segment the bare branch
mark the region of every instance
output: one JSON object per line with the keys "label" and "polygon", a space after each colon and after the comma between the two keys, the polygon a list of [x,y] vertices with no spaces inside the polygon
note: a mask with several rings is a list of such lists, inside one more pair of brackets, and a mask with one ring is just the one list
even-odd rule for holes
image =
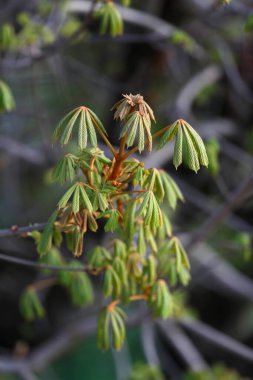
{"label": "bare branch", "polygon": [[199,321],[187,320],[188,319],[183,319],[178,322],[185,328],[185,329],[193,335],[200,338],[210,345],[214,348],[222,348],[226,351],[232,355],[236,355],[236,356],[253,363],[253,350],[245,345],[217,330]]}
{"label": "bare branch", "polygon": [[156,349],[155,342],[155,338],[154,323],[151,321],[147,321],[141,325],[141,335],[143,344],[143,348],[146,359],[151,366],[160,366],[160,361],[159,356]]}
{"label": "bare branch", "polygon": [[208,368],[208,365],[195,346],[191,341],[180,328],[172,319],[167,321],[161,321],[157,322],[158,327],[167,341],[171,344],[183,361],[186,366],[194,371],[202,371]]}
{"label": "bare branch", "polygon": [[70,271],[74,272],[77,271],[77,272],[89,270],[91,268],[87,265],[83,265],[82,267],[54,266],[36,262],[29,260],[24,259],[17,257],[15,257],[1,253],[0,254],[0,261],[3,261],[12,263],[23,266],[30,267],[40,270],[49,270],[57,272],[58,271]]}
{"label": "bare branch", "polygon": [[195,284],[200,284],[207,288],[231,298],[237,298],[253,302],[253,283],[250,278],[249,278],[234,268],[217,254],[207,245],[202,243],[192,251],[190,256],[193,267],[192,273],[193,283],[189,284],[191,288]]}
{"label": "bare branch", "polygon": [[215,82],[221,78],[223,73],[221,68],[217,65],[210,65],[203,70],[199,72],[190,79],[183,88],[179,94],[176,102],[176,106],[178,113],[182,113],[187,115],[191,115],[191,109],[193,101],[196,97],[204,87]]}
{"label": "bare branch", "polygon": [[39,152],[36,148],[36,150],[26,145],[12,139],[12,138],[5,136],[0,136],[0,149],[1,149],[5,151],[9,154],[13,156],[15,156],[35,165],[42,165],[46,163],[46,159],[42,152]]}
{"label": "bare branch", "polygon": [[46,225],[46,223],[38,223],[28,226],[20,227],[16,225],[14,225],[11,227],[7,229],[4,229],[0,230],[0,237],[16,236],[29,233],[29,232],[36,231],[36,230],[39,231],[43,230]]}
{"label": "bare branch", "polygon": [[189,250],[199,242],[206,239],[229,215],[234,210],[240,206],[252,193],[253,189],[253,174],[251,174],[249,178],[244,181],[229,197],[228,195],[228,200],[222,204],[219,208],[214,210],[212,214],[200,228],[196,232],[192,237],[190,241],[187,245],[187,247]]}
{"label": "bare branch", "polygon": [[[168,38],[172,36],[175,31],[179,30],[178,28],[164,20],[158,17],[148,13],[130,8],[123,7],[118,4],[118,8],[124,21],[140,26],[144,28],[152,31],[164,38]],[[87,12],[90,6],[90,1],[74,0],[68,4],[67,10],[74,13]],[[197,42],[193,41],[193,53],[197,56],[202,58],[205,54],[203,49]]]}
{"label": "bare branch", "polygon": [[[25,359],[11,358],[2,356],[0,359],[0,373],[21,373],[25,371],[31,372],[36,371],[40,371],[64,353],[68,351],[77,343],[83,340],[87,337],[91,335],[96,331],[97,323],[97,316],[90,316],[76,320],[71,324],[67,323],[65,327],[61,326],[60,332],[54,336],[45,343],[42,344],[36,349]],[[125,324],[130,327],[137,325],[147,317],[147,311],[142,308],[131,314]]]}

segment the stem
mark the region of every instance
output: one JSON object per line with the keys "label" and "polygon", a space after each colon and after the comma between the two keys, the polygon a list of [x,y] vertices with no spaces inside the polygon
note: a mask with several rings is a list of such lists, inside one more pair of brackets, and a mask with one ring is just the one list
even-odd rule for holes
{"label": "stem", "polygon": [[123,156],[124,155],[124,151],[127,138],[127,135],[125,135],[125,136],[121,138],[120,143],[119,151],[118,154],[119,156]]}
{"label": "stem", "polygon": [[[148,298],[146,294],[139,294],[131,296],[129,298],[130,301],[147,300],[147,298]],[[112,312],[112,311],[117,305],[121,303],[121,300],[116,300],[112,302],[107,306],[107,310],[110,312]]]}
{"label": "stem", "polygon": [[47,278],[42,280],[41,280],[35,283],[28,285],[28,288],[30,288],[37,291],[51,286],[55,284],[56,284],[56,278]]}
{"label": "stem", "polygon": [[114,156],[115,156],[115,160],[112,169],[112,171],[108,179],[108,180],[113,181],[111,180],[116,180],[120,173],[122,164],[125,160],[125,153],[124,155],[126,140],[127,140],[127,136],[121,137],[119,150]]}
{"label": "stem", "polygon": [[122,191],[118,193],[113,194],[111,197],[111,198],[116,197],[121,195],[130,194],[130,195],[133,194],[138,193],[136,194],[144,193],[147,191],[145,190],[133,190],[129,191]]}

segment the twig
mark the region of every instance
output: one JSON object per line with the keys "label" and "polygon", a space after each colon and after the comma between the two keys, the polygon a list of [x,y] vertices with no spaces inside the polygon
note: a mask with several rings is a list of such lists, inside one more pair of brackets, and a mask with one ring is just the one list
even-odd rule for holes
{"label": "twig", "polygon": [[57,272],[60,271],[66,271],[77,272],[89,270],[91,268],[87,265],[83,265],[82,267],[60,266],[54,266],[42,263],[35,262],[30,260],[23,259],[18,257],[15,257],[1,253],[0,254],[0,261],[3,261],[12,263],[23,266],[30,267],[40,270],[49,270]]}
{"label": "twig", "polygon": [[210,65],[203,70],[199,72],[190,79],[183,88],[180,92],[176,101],[176,105],[177,111],[181,116],[181,117],[185,115],[190,116],[191,112],[192,103],[196,97],[204,87],[215,82],[221,78],[223,73],[221,68],[217,65]]}
{"label": "twig", "polygon": [[[201,211],[210,216],[219,206],[217,202],[208,198],[208,197],[188,183],[177,176],[173,176],[179,186],[182,190],[185,195],[186,201],[193,205]],[[253,227],[248,223],[238,216],[233,214],[228,217],[230,218],[224,220],[224,224],[233,229],[251,233]]]}
{"label": "twig", "polygon": [[217,254],[208,246],[202,243],[191,252],[191,261],[193,265],[192,275],[193,281],[189,286],[189,288],[193,287],[197,284],[201,284],[206,288],[211,289],[216,292],[218,289],[219,294],[224,294],[226,297],[243,299],[252,302],[253,300],[253,282],[245,275],[234,268]]}
{"label": "twig", "polygon": [[165,339],[171,344],[183,361],[186,366],[194,371],[200,371],[207,370],[208,366],[204,359],[193,343],[191,341],[184,333],[176,323],[172,320],[164,322],[158,321],[157,324]]}
{"label": "twig", "polygon": [[249,178],[245,180],[243,184],[238,187],[228,198],[226,202],[225,202],[217,209],[215,209],[211,216],[202,225],[193,235],[191,239],[187,245],[187,249],[189,250],[199,242],[206,239],[220,224],[222,222],[227,218],[230,213],[244,202],[249,196],[253,190],[253,174],[251,174]]}
{"label": "twig", "polygon": [[151,321],[147,321],[141,325],[141,334],[143,346],[144,353],[147,361],[151,366],[156,366],[160,367],[160,361],[155,345],[155,338],[154,323]]}
{"label": "twig", "polygon": [[10,228],[6,229],[1,229],[0,232],[0,237],[16,236],[29,233],[30,232],[37,231],[35,230],[39,231],[43,230],[46,225],[46,223],[38,223],[28,226],[20,227],[16,225],[14,225]]}
{"label": "twig", "polygon": [[179,321],[180,325],[184,327],[188,331],[192,334],[202,339],[214,348],[217,347],[222,348],[231,354],[253,363],[253,350],[245,345],[217,330],[199,321],[187,320],[188,319],[183,319]]}
{"label": "twig", "polygon": [[[123,7],[119,5],[117,6],[124,21],[137,25],[152,31],[161,36],[165,38],[168,38],[172,36],[174,32],[180,29],[156,16],[135,9]],[[75,13],[86,12],[89,7],[90,2],[81,0],[74,0],[68,4],[67,10],[71,13]],[[193,41],[193,54],[201,59],[206,55],[203,49],[197,42]]]}
{"label": "twig", "polygon": [[35,165],[42,165],[46,163],[46,159],[44,155],[40,151],[36,150],[9,137],[0,135],[0,149],[4,150],[5,151],[10,155],[18,157]]}
{"label": "twig", "polygon": [[[64,353],[68,351],[78,342],[91,335],[96,331],[97,321],[97,315],[75,320],[72,324],[68,324],[61,328],[60,332],[47,341],[46,343],[42,344],[30,354],[27,358],[23,359],[6,357],[2,356],[0,359],[0,373],[8,373],[17,374],[23,371],[40,371],[46,367],[52,362]],[[130,327],[137,325],[146,318],[148,314],[146,310],[141,309],[131,314],[125,324]]]}

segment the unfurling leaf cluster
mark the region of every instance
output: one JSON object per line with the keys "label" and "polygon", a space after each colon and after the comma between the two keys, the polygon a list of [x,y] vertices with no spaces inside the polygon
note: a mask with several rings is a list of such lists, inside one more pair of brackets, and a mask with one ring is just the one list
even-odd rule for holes
{"label": "unfurling leaf cluster", "polygon": [[[114,118],[121,125],[119,148],[112,145],[106,130],[97,115],[89,108],[81,106],[68,113],[58,125],[54,134],[54,143],[59,139],[62,146],[67,145],[75,133],[79,151],[76,155],[68,153],[61,159],[52,172],[52,179],[61,184],[70,183],[68,188],[58,202],[57,208],[50,218],[41,236],[33,235],[37,242],[40,259],[52,265],[66,265],[60,254],[59,248],[63,242],[76,258],[85,252],[84,263],[88,274],[81,270],[70,272],[59,271],[57,278],[59,283],[67,288],[74,304],[85,304],[92,301],[93,294],[89,276],[100,276],[102,281],[102,290],[107,304],[100,313],[98,325],[98,346],[105,350],[112,344],[115,349],[119,350],[124,342],[125,332],[124,320],[125,316],[121,306],[125,307],[128,303],[141,300],[146,302],[155,316],[166,318],[174,312],[172,288],[178,284],[187,285],[190,279],[190,265],[185,251],[179,239],[174,235],[168,212],[175,210],[178,202],[184,200],[183,195],[174,180],[166,171],[155,168],[147,168],[135,153],[153,149],[155,139],[160,137],[159,149],[175,137],[175,142],[173,162],[176,168],[183,162],[191,169],[197,172],[201,165],[207,166],[208,160],[204,144],[197,132],[186,122],[181,119],[164,128],[155,130],[155,119],[153,111],[140,94],[127,94],[113,106]],[[108,234],[109,245],[93,247],[88,253],[85,244],[85,236],[87,232],[95,233],[102,229]],[[98,146],[98,136],[102,139],[111,151],[111,156],[107,157]],[[81,264],[75,260],[72,266]],[[109,1],[107,6],[113,6]]]}
{"label": "unfurling leaf cluster", "polygon": [[99,8],[95,11],[94,16],[100,20],[100,33],[103,34],[109,32],[113,38],[120,35],[123,33],[123,21],[120,13],[113,1],[105,1],[100,4]]}

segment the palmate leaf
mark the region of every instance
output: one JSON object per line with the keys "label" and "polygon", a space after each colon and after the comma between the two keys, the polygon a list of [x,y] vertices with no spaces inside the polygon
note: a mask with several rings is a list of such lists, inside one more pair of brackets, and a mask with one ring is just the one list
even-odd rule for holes
{"label": "palmate leaf", "polygon": [[111,160],[105,156],[103,151],[97,147],[95,148],[87,148],[82,151],[77,157],[78,157],[78,163],[79,167],[83,169],[87,169],[92,173],[97,173],[102,174],[104,166],[105,165],[111,165]]}
{"label": "palmate leaf", "polygon": [[111,261],[111,256],[110,252],[105,249],[106,248],[99,246],[97,246],[91,250],[88,254],[88,261],[91,266],[96,268],[100,268],[104,267],[110,263]]}
{"label": "palmate leaf", "polygon": [[[149,246],[152,251],[152,252],[156,253],[158,248],[157,247],[156,239],[155,238],[155,234],[160,227],[156,228],[152,230],[152,229],[149,225],[145,225],[147,226],[144,226],[144,232],[145,238]],[[162,228],[162,225],[161,226]]]}
{"label": "palmate leaf", "polygon": [[142,267],[144,260],[142,256],[137,252],[134,251],[130,253],[127,258],[127,271],[129,275],[133,278],[140,278],[142,274]]}
{"label": "palmate leaf", "polygon": [[102,5],[99,9],[95,11],[94,16],[100,19],[100,32],[101,34],[105,34],[106,32],[110,32],[110,34],[114,37],[115,37],[122,34],[123,32],[123,23],[122,18],[117,8],[114,3],[110,1]]}
{"label": "palmate leaf", "polygon": [[[82,271],[72,271],[70,277],[70,281],[67,287],[68,290],[72,301],[74,305],[86,305],[92,303],[94,298],[93,290],[89,275]],[[71,261],[70,265],[74,267],[82,267],[82,264],[80,263],[75,260]]]}
{"label": "palmate leaf", "polygon": [[176,257],[176,268],[178,273],[180,273],[182,269],[182,268],[186,268],[188,271],[190,268],[190,264],[186,252],[181,243],[177,237],[173,237],[169,242],[165,243],[165,244],[162,249],[167,252],[167,254],[173,253]]}
{"label": "palmate leaf", "polygon": [[168,203],[173,210],[176,208],[177,202],[179,200],[184,202],[184,198],[182,193],[178,186],[169,174],[162,170],[159,170],[163,188],[164,190],[165,197]]}
{"label": "palmate leaf", "polygon": [[115,257],[113,261],[113,268],[117,274],[120,280],[123,285],[127,284],[127,273],[126,266],[124,260],[119,257]]}
{"label": "palmate leaf", "polygon": [[125,243],[121,240],[120,239],[116,239],[114,240],[113,249],[113,254],[114,258],[119,258],[123,260],[125,260],[127,256],[127,247]]}
{"label": "palmate leaf", "polygon": [[144,150],[145,144],[150,152],[152,148],[151,122],[149,114],[143,114],[139,111],[135,111],[130,114],[126,120],[120,135],[120,138],[126,136],[127,147],[132,147],[137,139],[138,145],[138,149],[140,153]]}
{"label": "palmate leaf", "polygon": [[171,237],[172,233],[172,228],[171,223],[167,215],[163,210],[162,212],[163,222],[162,226],[158,227],[156,231],[156,238],[161,241],[162,241],[167,237]]}
{"label": "palmate leaf", "polygon": [[94,192],[94,197],[92,203],[94,211],[98,210],[99,208],[101,211],[105,211],[109,206],[109,204],[107,198],[106,193],[102,192],[98,190]]}
{"label": "palmate leaf", "polygon": [[107,297],[111,296],[114,298],[116,298],[120,296],[122,289],[122,284],[119,276],[114,267],[110,265],[109,264],[105,272],[103,284],[103,292],[105,297]]}
{"label": "palmate leaf", "polygon": [[144,274],[147,278],[147,283],[152,284],[155,282],[157,276],[157,272],[156,269],[157,265],[155,256],[151,254],[147,257],[144,268]]}
{"label": "palmate leaf", "polygon": [[10,89],[8,85],[5,82],[1,81],[0,82],[0,112],[9,111],[13,110],[15,107],[15,102]]}
{"label": "palmate leaf", "polygon": [[[55,266],[62,266],[64,265],[64,261],[60,251],[57,248],[53,247],[47,252],[47,254],[40,257],[40,262],[48,265]],[[52,272],[49,270],[46,270],[42,271],[46,274],[48,274]]]}
{"label": "palmate leaf", "polygon": [[[61,183],[62,184],[67,181],[73,182],[72,181],[74,180],[76,173],[77,169],[78,157],[75,156],[71,154],[66,154],[58,163],[54,169],[52,175],[52,179]],[[87,169],[90,169],[89,165],[86,163],[81,164]]]}
{"label": "palmate leaf", "polygon": [[152,286],[148,301],[151,308],[156,316],[160,316],[164,319],[168,318],[170,314],[171,315],[173,307],[172,302],[172,298],[167,285],[165,281],[160,279]]}
{"label": "palmate leaf", "polygon": [[185,120],[179,119],[169,127],[167,131],[163,134],[158,145],[158,148],[162,148],[166,143],[176,137],[175,145],[174,147],[173,162],[176,169],[182,164],[182,162],[192,170],[196,172],[200,169],[200,165],[208,166],[208,159],[205,147],[203,142],[201,138],[198,134]]}
{"label": "palmate leaf", "polygon": [[65,193],[58,203],[58,208],[61,209],[66,207],[70,199],[72,198],[72,210],[75,214],[79,212],[79,210],[83,207],[87,209],[91,214],[93,210],[93,209],[92,205],[88,196],[85,189],[86,185],[86,184],[81,182],[77,182]]}
{"label": "palmate leaf", "polygon": [[149,170],[149,173],[146,177],[142,184],[142,188],[152,190],[155,194],[157,198],[161,201],[163,200],[165,194],[162,181],[161,175],[159,170],[153,168]]}
{"label": "palmate leaf", "polygon": [[104,227],[105,232],[114,232],[118,227],[118,222],[120,215],[119,211],[116,209],[110,209],[100,214],[98,218],[107,217],[108,217],[108,219]]}
{"label": "palmate leaf", "polygon": [[153,191],[150,190],[145,193],[143,200],[139,208],[138,213],[139,216],[143,216],[145,225],[150,225],[150,227],[154,229],[162,225],[163,221],[161,210],[154,194]]}
{"label": "palmate leaf", "polygon": [[20,300],[20,309],[21,313],[23,316],[27,321],[31,321],[37,318],[43,318],[45,314],[45,311],[38,296],[36,292],[32,287],[29,287],[25,289],[25,290],[22,294]]}
{"label": "palmate leaf", "polygon": [[53,136],[53,143],[60,138],[61,144],[62,146],[67,145],[72,135],[73,130],[76,126],[78,129],[78,145],[82,151],[84,149],[87,147],[88,141],[93,147],[97,147],[97,141],[96,130],[101,131],[105,134],[107,134],[101,122],[97,116],[93,111],[86,107],[80,106],[69,113],[61,120],[56,129]]}
{"label": "palmate leaf", "polygon": [[109,349],[110,345],[110,330],[109,332],[110,324],[110,314],[107,309],[107,307],[103,308],[99,315],[97,329],[97,339],[99,350],[100,348],[103,352]]}
{"label": "palmate leaf", "polygon": [[124,320],[126,319],[126,315],[123,310],[118,307],[114,307],[112,310],[108,307],[104,307],[100,313],[98,318],[97,335],[97,339],[99,348],[104,351],[108,350],[111,344],[116,350],[120,350],[124,342],[125,336],[125,329]]}

